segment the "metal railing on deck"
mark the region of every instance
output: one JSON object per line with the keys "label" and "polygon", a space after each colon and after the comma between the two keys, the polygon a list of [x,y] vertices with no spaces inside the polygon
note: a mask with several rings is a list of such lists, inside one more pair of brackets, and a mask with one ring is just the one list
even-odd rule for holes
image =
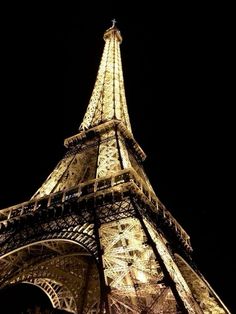
{"label": "metal railing on deck", "polygon": [[170,227],[173,226],[178,236],[182,238],[186,242],[187,246],[191,248],[190,242],[190,238],[184,229],[179,224],[176,220],[160,201],[157,197],[137,173],[132,169],[128,168],[120,171],[113,175],[101,178],[94,179],[85,183],[82,183],[75,187],[48,195],[41,198],[37,198],[0,210],[0,224],[16,217],[40,210],[40,208],[45,208],[80,198],[84,198],[89,196],[89,194],[95,194],[101,191],[129,182],[135,184],[135,186],[145,199],[149,201],[152,209],[163,217]]}

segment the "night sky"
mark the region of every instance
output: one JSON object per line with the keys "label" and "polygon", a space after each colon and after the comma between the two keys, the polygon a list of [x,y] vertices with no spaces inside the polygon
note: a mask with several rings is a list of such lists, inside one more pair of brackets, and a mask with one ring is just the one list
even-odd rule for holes
{"label": "night sky", "polygon": [[76,133],[84,115],[92,91],[104,45],[103,36],[104,31],[111,26],[110,20],[115,17],[123,38],[121,50],[127,101],[134,136],[147,155],[144,167],[158,196],[191,237],[195,259],[200,270],[227,306],[233,310],[233,292],[230,287],[234,270],[232,253],[234,220],[232,216],[234,206],[231,180],[233,170],[232,151],[235,141],[233,137],[233,115],[231,111],[232,101],[229,94],[233,83],[229,80],[231,63],[230,59],[231,43],[226,34],[227,28],[224,13],[218,8],[170,8],[159,9],[154,17],[150,16],[152,9],[147,12],[120,14],[112,8],[107,14],[103,11],[91,14],[89,10],[74,11],[74,14],[50,13],[42,9],[29,14],[23,10],[5,16],[2,32],[1,82],[1,157],[0,208],[28,200],[49,174],[65,152],[63,145],[64,139]]}

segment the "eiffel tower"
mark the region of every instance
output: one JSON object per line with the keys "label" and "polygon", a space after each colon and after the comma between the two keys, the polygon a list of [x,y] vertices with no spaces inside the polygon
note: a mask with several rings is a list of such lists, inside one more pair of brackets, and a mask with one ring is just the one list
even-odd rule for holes
{"label": "eiffel tower", "polygon": [[17,283],[28,283],[40,287],[48,296],[54,308],[63,309],[71,313],[105,313],[109,314],[122,313],[151,313],[230,313],[217,295],[196,267],[191,257],[192,249],[189,236],[157,197],[143,169],[145,154],[133,136],[126,102],[120,51],[122,37],[114,20],[112,25],[104,34],[105,45],[94,88],[84,117],[77,134],[64,140],[66,153],[46,180],[29,201],[0,210],[0,242],[1,252],[0,267],[1,271],[0,284],[1,289]]}

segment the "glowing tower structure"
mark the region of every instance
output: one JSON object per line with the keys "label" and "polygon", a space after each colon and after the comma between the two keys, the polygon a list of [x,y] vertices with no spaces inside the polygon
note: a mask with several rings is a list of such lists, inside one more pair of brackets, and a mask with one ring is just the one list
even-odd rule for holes
{"label": "glowing tower structure", "polygon": [[189,236],[160,201],[156,195],[143,169],[142,163],[145,159],[145,154],[134,138],[132,132],[126,102],[120,51],[121,35],[114,23],[104,34],[105,45],[94,89],[78,133],[64,141],[67,151],[65,155],[42,185],[29,201],[4,209],[0,211],[0,238],[1,252],[0,267],[1,271],[0,284],[1,288],[17,283],[25,282],[38,286],[47,294],[55,308],[64,309],[72,313],[105,313],[109,314],[122,313],[229,313],[219,298],[193,264]]}

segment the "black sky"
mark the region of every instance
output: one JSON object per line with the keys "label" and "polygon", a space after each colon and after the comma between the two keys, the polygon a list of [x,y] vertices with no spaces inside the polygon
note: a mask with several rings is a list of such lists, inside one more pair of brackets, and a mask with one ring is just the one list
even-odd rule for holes
{"label": "black sky", "polygon": [[148,156],[144,166],[158,196],[191,236],[195,259],[201,271],[229,308],[233,308],[233,293],[230,287],[232,275],[234,271],[232,253],[234,220],[232,216],[234,203],[230,179],[233,168],[232,156],[233,138],[233,117],[231,107],[233,103],[230,97],[231,88],[230,71],[231,42],[226,32],[227,28],[225,13],[219,8],[174,8],[168,7],[151,16],[152,8],[143,13],[119,14],[114,9],[91,15],[89,10],[78,11],[73,14],[54,13],[50,14],[44,9],[27,15],[22,8],[20,15],[16,12],[6,17],[2,37],[2,80],[1,97],[2,109],[0,129],[1,133],[1,159],[0,204],[1,208],[27,200],[43,182],[63,155],[63,139],[76,133],[81,122],[93,88],[104,44],[102,37],[105,30],[112,25],[110,21],[115,16],[123,37],[121,50],[127,100],[134,136]]}

